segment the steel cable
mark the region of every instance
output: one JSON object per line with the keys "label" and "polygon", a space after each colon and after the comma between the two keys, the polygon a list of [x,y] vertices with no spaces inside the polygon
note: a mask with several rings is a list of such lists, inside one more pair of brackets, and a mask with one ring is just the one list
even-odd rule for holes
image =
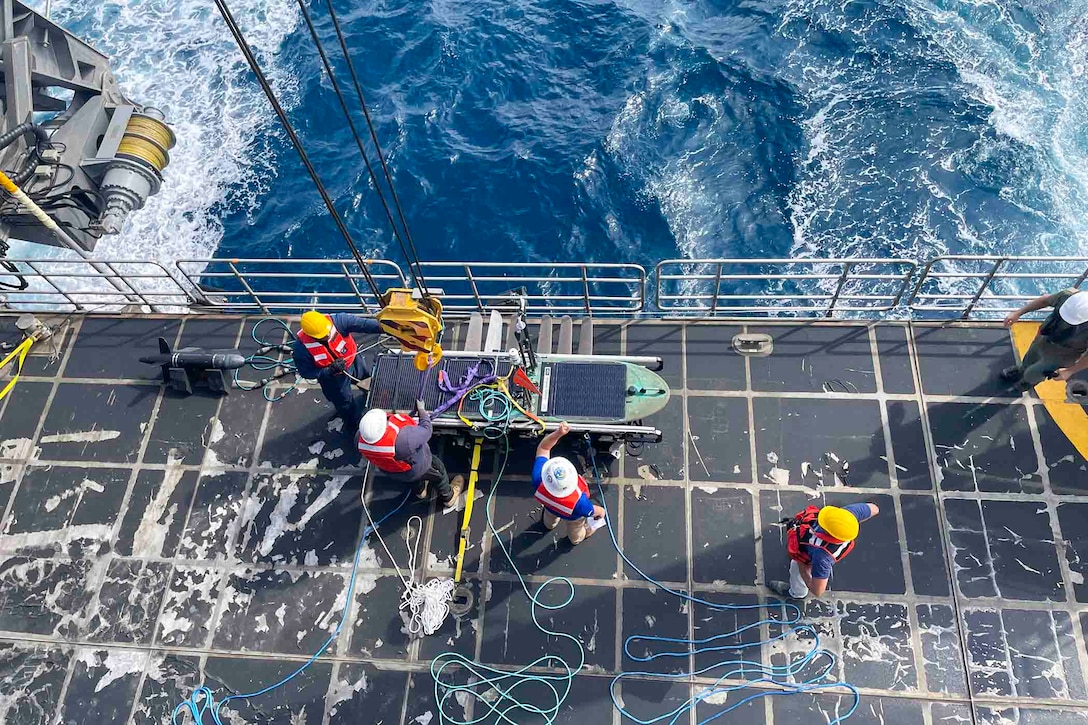
{"label": "steel cable", "polygon": [[252,51],[225,0],[214,0],[216,6],[264,92],[302,160],[337,227],[343,237],[373,294],[380,300],[381,294],[374,278],[367,267],[366,261],[359,250],[304,148],[301,141]]}

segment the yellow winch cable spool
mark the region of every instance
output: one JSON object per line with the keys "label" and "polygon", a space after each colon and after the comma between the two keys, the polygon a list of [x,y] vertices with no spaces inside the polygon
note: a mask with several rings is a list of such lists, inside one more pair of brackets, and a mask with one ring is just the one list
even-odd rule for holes
{"label": "yellow winch cable spool", "polygon": [[117,156],[129,157],[152,166],[156,171],[161,172],[169,163],[169,150],[176,144],[176,138],[173,132],[164,122],[150,116],[134,113],[129,120],[117,150]]}
{"label": "yellow winch cable spool", "polygon": [[26,358],[34,342],[34,338],[27,338],[10,353],[0,362],[0,370],[6,368],[13,360],[17,358],[17,365],[15,373],[4,388],[0,392],[0,400],[4,399],[14,387],[18,381]]}

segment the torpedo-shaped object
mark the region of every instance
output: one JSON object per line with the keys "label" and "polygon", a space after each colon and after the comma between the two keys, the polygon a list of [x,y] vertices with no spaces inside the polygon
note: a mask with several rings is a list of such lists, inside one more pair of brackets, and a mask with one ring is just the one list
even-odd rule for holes
{"label": "torpedo-shaped object", "polygon": [[171,350],[169,343],[160,336],[159,341],[159,355],[150,355],[139,358],[143,363],[161,366],[164,383],[176,391],[191,394],[194,384],[204,383],[214,392],[227,393],[227,384],[222,371],[242,368],[246,363],[246,358],[239,350],[209,350],[193,347],[189,347],[175,351]]}
{"label": "torpedo-shaped object", "polygon": [[144,363],[172,367],[187,367],[203,369],[210,369],[229,370],[241,368],[245,365],[245,356],[236,351],[210,351],[192,347],[172,352],[149,356],[141,357],[140,361]]}

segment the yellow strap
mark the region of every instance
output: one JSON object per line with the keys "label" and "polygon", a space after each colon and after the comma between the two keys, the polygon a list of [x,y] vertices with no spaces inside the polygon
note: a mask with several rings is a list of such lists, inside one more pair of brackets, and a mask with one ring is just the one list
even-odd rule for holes
{"label": "yellow strap", "polygon": [[[1081,405],[1066,402],[1066,382],[1057,380],[1044,380],[1035,386],[1035,390],[1053,420],[1077,450],[1083,458],[1088,459],[1088,414]],[[1018,322],[1011,328],[1016,347],[1022,359],[1031,343],[1037,335],[1039,323],[1029,322]]]}
{"label": "yellow strap", "polygon": [[469,524],[472,511],[476,483],[478,478],[478,471],[480,460],[482,439],[476,438],[471,459],[471,467],[466,495],[466,501],[460,535],[454,581],[458,584],[461,580],[463,563],[466,550],[469,531]]}
{"label": "yellow strap", "polygon": [[20,376],[27,355],[34,342],[33,338],[27,338],[0,362],[0,370],[6,367],[14,359],[18,357],[16,373],[10,380],[0,393],[0,400],[3,400],[16,384]]}

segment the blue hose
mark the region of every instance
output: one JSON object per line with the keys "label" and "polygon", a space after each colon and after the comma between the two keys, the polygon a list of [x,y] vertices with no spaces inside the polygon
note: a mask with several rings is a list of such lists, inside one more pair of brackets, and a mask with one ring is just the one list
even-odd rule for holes
{"label": "blue hose", "polygon": [[[256,371],[261,372],[272,370],[280,366],[285,372],[281,375],[266,379],[259,383],[241,380],[239,376],[239,369],[235,369],[233,373],[235,387],[248,392],[262,387],[262,394],[267,401],[274,402],[281,400],[292,392],[298,385],[297,369],[292,359],[282,360],[263,354],[256,354],[246,357],[246,363]],[[262,348],[277,348],[280,343],[271,343],[258,336],[258,330],[263,323],[270,322],[277,324],[287,332],[289,339],[294,339],[294,334],[286,323],[276,318],[266,317],[255,322],[251,330],[251,338]],[[271,383],[278,378],[291,373],[296,375],[295,380],[289,387],[276,396],[271,394]]]}
{"label": "blue hose", "polygon": [[407,491],[397,506],[371,526],[365,528],[355,555],[345,600],[344,615],[326,642],[303,664],[290,674],[276,683],[250,693],[231,695],[220,701],[216,701],[213,690],[204,685],[197,686],[189,698],[178,704],[173,711],[172,718],[173,725],[180,725],[178,715],[186,711],[191,715],[194,725],[204,725],[204,715],[210,713],[213,725],[224,725],[220,717],[220,711],[228,702],[261,696],[286,684],[307,669],[331,646],[338,636],[349,616],[359,562],[367,538],[382,523],[402,508],[410,498],[411,492]]}
{"label": "blue hose", "polygon": [[[777,666],[739,659],[722,661],[695,671],[671,674],[651,672],[622,672],[611,680],[610,691],[614,707],[628,719],[640,725],[655,725],[666,721],[672,725],[686,719],[687,712],[708,698],[748,688],[756,684],[773,684],[780,689],[758,691],[698,722],[704,725],[752,701],[767,697],[845,688],[853,694],[853,703],[845,713],[827,724],[836,725],[853,715],[861,697],[855,687],[843,682],[822,682],[838,661],[834,654],[821,648],[819,633],[810,625],[800,623],[802,612],[795,604],[769,605],[731,605],[712,602],[665,586],[647,574],[626,556],[619,544],[609,518],[605,518],[616,553],[646,581],[686,601],[700,604],[718,611],[754,610],[782,606],[790,615],[782,620],[767,618],[712,637],[695,640],[642,635],[628,637],[624,645],[625,654],[634,661],[646,662],[663,657],[678,657],[761,646],[801,632],[811,637],[812,645],[803,657]],[[577,652],[577,665],[549,653],[513,671],[483,665],[454,652],[441,653],[430,664],[440,722],[452,725],[476,725],[495,716],[495,722],[514,725],[525,720],[516,715],[542,717],[545,725],[554,723],[575,677],[585,664],[585,651],[580,641],[572,635],[543,626],[537,612],[561,610],[574,600],[575,586],[567,577],[551,577],[532,593],[496,528],[491,514],[492,502],[509,460],[510,446],[503,429],[505,452],[485,506],[487,523],[530,602],[533,621],[539,632],[571,641]],[[648,720],[639,719],[626,709],[615,689],[624,678],[686,679],[723,667],[730,668],[717,681],[668,712]],[[743,644],[718,644],[765,624],[785,628],[771,639]],[[634,641],[682,645],[683,652],[665,652],[639,657],[629,649]],[[451,698],[462,706],[466,696],[484,711],[467,720],[447,714],[446,704]],[[542,706],[519,699],[519,692],[535,684],[543,685],[550,695]],[[549,605],[540,600],[545,588],[560,585],[568,590],[562,602]],[[803,682],[787,681],[823,657],[828,663]],[[720,684],[731,676],[759,673],[761,678],[734,686]],[[603,506],[608,510],[594,452],[590,446],[590,457]],[[557,668],[562,671],[553,675],[531,672],[532,668]],[[539,688],[534,688],[533,697],[540,699]]]}
{"label": "blue hose", "polygon": [[[701,639],[673,638],[648,635],[631,635],[624,642],[624,655],[637,662],[646,662],[665,657],[686,657],[705,653],[728,651],[767,644],[783,640],[796,633],[805,633],[811,637],[811,647],[801,658],[794,660],[788,656],[786,665],[775,666],[744,660],[724,660],[691,672],[666,674],[651,672],[621,672],[611,681],[610,692],[614,707],[630,720],[641,725],[653,725],[668,719],[669,725],[675,725],[690,710],[707,698],[749,688],[754,684],[764,683],[775,685],[782,689],[756,692],[700,721],[697,725],[704,725],[750,702],[764,697],[790,695],[829,689],[845,689],[853,693],[853,703],[845,713],[829,721],[828,725],[837,725],[851,716],[859,706],[860,694],[854,686],[844,682],[820,682],[831,672],[837,661],[837,656],[821,647],[819,633],[810,625],[800,623],[802,611],[796,604],[786,602],[781,605],[789,615],[783,619],[766,618],[724,633]],[[616,686],[625,678],[637,676],[685,680],[723,667],[733,667],[717,677],[717,681],[668,712],[648,720],[642,720],[626,710],[616,692]],[[594,450],[590,443],[588,449],[595,479],[606,514],[606,523],[612,543],[622,560],[645,580],[662,590],[691,603],[697,603],[717,611],[755,610],[777,605],[734,605],[714,602],[668,587],[647,574],[624,553],[618,542],[607,511],[607,504]],[[781,633],[768,639],[749,643],[717,644],[764,625],[783,627]],[[642,657],[631,653],[631,644],[636,641],[680,645],[685,648],[679,652],[661,652]],[[813,676],[800,682],[784,680],[800,673],[822,656],[828,663]],[[754,672],[763,676],[758,679],[737,685],[721,686],[723,681],[735,675],[746,675]]]}

